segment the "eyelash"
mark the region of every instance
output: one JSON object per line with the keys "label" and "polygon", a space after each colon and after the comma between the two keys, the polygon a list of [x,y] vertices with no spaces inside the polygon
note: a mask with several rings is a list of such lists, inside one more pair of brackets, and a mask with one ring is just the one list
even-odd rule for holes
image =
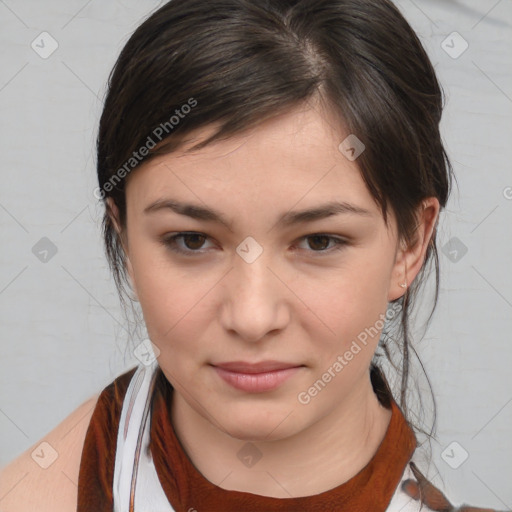
{"label": "eyelash", "polygon": [[[210,237],[200,232],[180,232],[171,236],[167,235],[161,237],[161,243],[167,248],[174,252],[190,257],[195,257],[205,253],[205,251],[197,250],[185,250],[177,246],[177,239],[183,239],[185,236],[198,235],[207,239]],[[317,237],[326,237],[334,242],[335,245],[329,249],[317,251],[312,250],[309,252],[318,253],[314,256],[322,256],[327,254],[331,254],[336,251],[342,250],[349,243],[341,238],[321,233],[313,233],[315,234],[304,235],[300,240]]]}

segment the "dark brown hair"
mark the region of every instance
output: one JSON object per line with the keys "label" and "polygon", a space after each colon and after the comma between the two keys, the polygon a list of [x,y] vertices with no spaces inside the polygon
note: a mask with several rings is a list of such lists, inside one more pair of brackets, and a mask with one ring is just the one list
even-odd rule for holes
{"label": "dark brown hair", "polygon": [[[443,209],[446,205],[452,183],[452,169],[441,139],[439,127],[443,106],[443,95],[431,63],[418,37],[392,2],[383,0],[173,0],[157,10],[137,28],[124,47],[111,74],[97,142],[97,168],[100,196],[104,200],[111,196],[118,208],[121,227],[126,227],[125,175],[155,155],[171,152],[179,148],[185,135],[208,125],[218,127],[211,137],[190,149],[199,149],[214,141],[240,133],[317,96],[335,113],[348,133],[354,134],[365,144],[366,150],[356,159],[363,179],[388,223],[388,208],[395,213],[400,239],[406,243],[414,243],[418,208],[426,197],[436,197]],[[419,289],[428,275],[431,263],[435,262],[435,296],[429,323],[438,300],[439,262],[434,231],[422,270],[403,296],[395,301],[402,307],[399,320],[387,324],[371,367],[372,383],[379,398],[385,401],[387,382],[379,366],[385,355],[399,374],[398,402],[409,422],[407,400],[410,352],[416,353],[411,343],[408,322]],[[106,204],[103,229],[106,252],[122,303],[127,280],[123,248],[112,223],[110,210]],[[139,148],[150,148],[145,156],[139,155]]]}

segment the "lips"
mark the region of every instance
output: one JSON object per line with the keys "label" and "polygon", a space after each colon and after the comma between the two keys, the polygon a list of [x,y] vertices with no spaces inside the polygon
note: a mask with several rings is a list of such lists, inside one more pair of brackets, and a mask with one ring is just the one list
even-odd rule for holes
{"label": "lips", "polygon": [[220,378],[226,383],[240,391],[248,393],[262,393],[274,390],[281,386],[286,380],[290,379],[293,375],[297,374],[304,365],[279,361],[263,361],[256,363],[252,363],[241,361],[234,361],[219,363],[212,366]]}
{"label": "lips", "polygon": [[254,374],[265,373],[303,366],[299,364],[271,360],[254,363],[240,361],[235,361],[218,363],[213,365],[219,368],[233,372],[245,374]]}

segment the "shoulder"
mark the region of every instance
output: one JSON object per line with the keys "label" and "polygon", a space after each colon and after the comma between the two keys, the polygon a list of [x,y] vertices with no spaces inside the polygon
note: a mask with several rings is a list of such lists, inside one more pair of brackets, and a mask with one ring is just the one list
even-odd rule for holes
{"label": "shoulder", "polygon": [[41,512],[50,511],[70,511],[75,509],[76,482],[78,477],[78,464],[88,424],[98,399],[97,394],[85,402],[62,421],[58,426],[1,470],[0,475],[0,498],[3,512],[15,511],[20,512],[37,510]]}
{"label": "shoulder", "polygon": [[6,466],[0,469],[0,500],[2,512],[21,512],[38,510],[38,512],[71,512],[76,510],[77,491],[82,453],[86,436],[90,430],[92,415],[98,415],[107,421],[113,419],[120,405],[135,369],[131,369],[116,379],[101,392],[91,397],[76,409],[51,431]]}

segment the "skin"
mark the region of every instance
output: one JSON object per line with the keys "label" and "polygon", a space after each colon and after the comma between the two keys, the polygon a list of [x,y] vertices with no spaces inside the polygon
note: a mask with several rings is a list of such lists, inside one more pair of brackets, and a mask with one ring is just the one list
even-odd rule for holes
{"label": "skin", "polygon": [[[244,134],[224,140],[190,154],[179,151],[156,158],[132,172],[127,179],[127,230],[120,230],[115,205],[111,203],[115,227],[122,236],[131,283],[140,303],[150,338],[159,351],[158,363],[174,389],[171,414],[175,432],[192,463],[209,481],[225,489],[281,498],[313,495],[334,488],[358,473],[371,459],[385,435],[392,413],[380,405],[370,383],[369,366],[381,334],[370,337],[359,353],[307,404],[299,403],[297,394],[308,390],[365,329],[375,325],[390,301],[405,293],[400,283],[413,281],[422,266],[439,211],[437,198],[427,198],[418,211],[417,243],[407,248],[398,241],[394,214],[388,229],[356,166],[337,149],[347,135],[329,113],[312,102],[271,119]],[[234,360],[259,361],[271,359],[305,365],[277,389],[261,393],[245,393],[226,384],[210,364]],[[346,201],[370,211],[371,215],[344,214],[283,228],[276,221],[283,213],[315,207],[332,200]],[[163,197],[217,209],[232,223],[230,228],[210,221],[198,220],[167,210],[144,214],[146,206]],[[200,255],[186,256],[175,253],[159,239],[183,231],[195,231],[207,237],[176,240],[177,247]],[[250,235],[264,249],[261,255],[249,264],[235,250]],[[256,446],[263,457],[251,468],[241,463],[236,453],[249,442]],[[319,233],[347,240],[338,251],[332,239],[310,238]],[[197,131],[190,144],[211,133],[211,127]]]}
{"label": "skin", "polygon": [[[6,466],[0,469],[0,511],[5,512],[76,512],[78,480],[82,450],[88,426],[99,395],[95,395],[84,403],[70,414],[56,427]],[[54,461],[49,467],[43,468],[35,462],[44,449],[48,453],[47,449],[40,446],[42,442],[48,443],[58,455]]]}

